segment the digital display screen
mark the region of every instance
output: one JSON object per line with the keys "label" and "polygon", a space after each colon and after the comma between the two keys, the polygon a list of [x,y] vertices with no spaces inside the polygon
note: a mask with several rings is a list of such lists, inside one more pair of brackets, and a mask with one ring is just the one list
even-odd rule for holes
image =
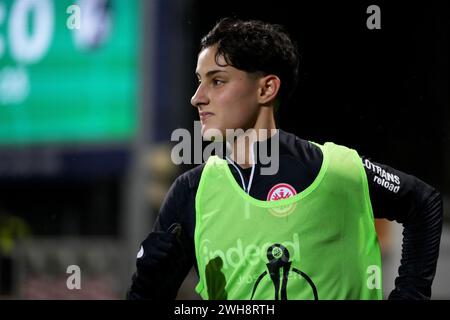
{"label": "digital display screen", "polygon": [[0,0],[0,146],[61,143],[106,142],[121,142],[131,140],[136,130],[136,124],[139,48],[139,1],[104,0]]}

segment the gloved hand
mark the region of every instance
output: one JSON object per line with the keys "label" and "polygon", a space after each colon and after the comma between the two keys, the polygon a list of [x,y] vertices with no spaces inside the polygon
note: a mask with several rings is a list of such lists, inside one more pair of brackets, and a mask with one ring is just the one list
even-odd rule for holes
{"label": "gloved hand", "polygon": [[181,226],[177,223],[173,223],[166,232],[151,232],[142,243],[137,255],[136,266],[137,270],[133,276],[132,285],[127,295],[127,299],[142,299],[169,298],[168,295],[174,295],[173,283],[180,270],[180,266],[186,257],[183,247],[179,239],[181,232]]}

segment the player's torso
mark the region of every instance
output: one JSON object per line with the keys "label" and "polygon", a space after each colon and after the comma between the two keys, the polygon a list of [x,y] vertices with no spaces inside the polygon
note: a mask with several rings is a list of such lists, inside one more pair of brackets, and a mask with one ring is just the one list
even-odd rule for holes
{"label": "player's torso", "polygon": [[[367,196],[361,169],[358,165],[357,154],[333,151],[326,157],[319,173],[311,185],[298,194],[285,197],[290,192],[289,185],[280,185],[271,192],[272,201],[255,200],[243,191],[224,162],[211,162],[205,166],[196,199],[196,215],[195,246],[200,278],[198,290],[204,298],[217,299],[368,299],[380,298],[381,285],[371,286],[368,276],[372,266],[379,267],[379,249],[374,230],[372,213],[367,204]],[[341,166],[342,157],[348,157],[346,166]]]}

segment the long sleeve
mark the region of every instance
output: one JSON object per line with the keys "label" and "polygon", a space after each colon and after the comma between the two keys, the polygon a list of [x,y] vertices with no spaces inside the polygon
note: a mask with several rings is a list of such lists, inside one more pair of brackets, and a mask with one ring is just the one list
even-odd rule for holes
{"label": "long sleeve", "polygon": [[373,162],[363,157],[362,159],[368,179],[370,196],[375,218],[385,218],[403,224],[404,229],[403,234],[402,255],[397,277],[395,281],[395,289],[389,294],[389,299],[430,299],[432,283],[435,275],[442,229],[443,215],[442,197],[437,190],[418,178],[385,165]]}
{"label": "long sleeve", "polygon": [[195,260],[192,236],[192,230],[193,224],[190,217],[194,216],[193,212],[194,208],[192,191],[189,187],[186,176],[181,175],[173,184],[168,192],[160,209],[158,217],[153,228],[153,232],[165,232],[174,223],[180,223],[182,230],[179,238],[183,251],[183,255],[187,259],[178,259],[180,257],[171,257],[171,259],[177,259],[176,270],[168,269],[163,267],[153,266],[150,270],[145,272],[145,277],[145,281],[139,281],[138,277],[144,277],[143,275],[138,275],[137,271],[133,274],[131,286],[127,293],[127,299],[134,300],[147,299],[164,300],[175,299],[182,283],[192,266]]}

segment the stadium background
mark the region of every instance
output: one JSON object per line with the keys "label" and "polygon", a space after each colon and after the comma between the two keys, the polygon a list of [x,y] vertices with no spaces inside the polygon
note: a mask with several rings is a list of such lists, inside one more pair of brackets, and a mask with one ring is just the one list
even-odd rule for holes
{"label": "stadium background", "polygon": [[[282,106],[278,118],[280,127],[303,138],[319,142],[332,141],[355,148],[362,154],[419,177],[438,188],[444,195],[446,219],[437,274],[433,288],[433,299],[450,299],[450,234],[449,230],[450,160],[450,120],[448,86],[448,5],[438,1],[354,2],[334,1],[299,3],[288,1],[228,1],[220,4],[204,0],[0,0],[0,299],[122,299],[129,282],[138,245],[150,229],[165,194],[175,177],[193,165],[175,166],[170,159],[172,130],[179,128],[192,129],[198,113],[188,103],[197,83],[194,73],[199,40],[220,17],[232,15],[284,24],[298,43],[301,55],[301,80],[290,105]],[[385,293],[391,289],[400,257],[402,227],[394,223],[376,221],[383,245]],[[368,30],[366,8],[373,3],[381,7],[381,30]],[[81,290],[69,290],[66,285],[69,265],[78,265],[81,270]],[[197,279],[192,271],[179,291],[179,298],[199,299],[192,291]],[[66,9],[75,4],[81,8],[81,29],[69,29],[67,22],[73,12]]]}

